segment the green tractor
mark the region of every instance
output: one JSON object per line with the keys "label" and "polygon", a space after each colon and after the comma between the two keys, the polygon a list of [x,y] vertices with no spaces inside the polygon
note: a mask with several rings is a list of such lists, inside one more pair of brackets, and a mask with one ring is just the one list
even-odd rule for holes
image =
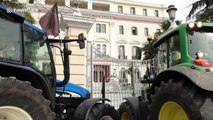
{"label": "green tractor", "polygon": [[[13,11],[8,13],[8,8],[0,4],[0,76],[0,120],[118,120],[119,118],[117,111],[111,106],[105,103],[109,99],[101,98],[90,98],[90,94],[86,89],[71,83],[69,83],[70,74],[69,63],[69,57],[72,52],[68,47],[68,43],[73,42],[77,42],[82,50],[85,46],[85,39],[83,34],[79,34],[78,39],[48,39],[46,33],[30,23],[20,14]],[[64,80],[56,80],[56,70],[54,62],[52,48],[59,49],[62,57]]]}
{"label": "green tractor", "polygon": [[[121,120],[213,120],[213,65],[212,67],[213,59],[213,23],[192,22],[194,23],[189,23],[181,24],[175,27],[172,27],[160,36],[156,42],[152,46],[152,53],[157,53],[154,55],[154,59],[151,66],[148,70],[148,76],[146,80],[142,80],[142,83],[151,84],[149,88],[145,93],[138,97],[125,98],[126,101],[120,105],[119,109],[119,113],[121,116]],[[143,98],[149,98],[147,100]]]}

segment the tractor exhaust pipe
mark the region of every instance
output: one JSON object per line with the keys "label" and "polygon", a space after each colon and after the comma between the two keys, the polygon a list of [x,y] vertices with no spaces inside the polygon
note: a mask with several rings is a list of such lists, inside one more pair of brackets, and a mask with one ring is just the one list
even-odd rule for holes
{"label": "tractor exhaust pipe", "polygon": [[61,82],[57,82],[56,85],[57,87],[61,87],[65,85],[69,82],[70,76],[69,60],[69,55],[71,55],[71,52],[68,48],[68,43],[64,43],[64,50],[63,51],[64,55],[64,59],[63,63],[64,71],[63,70],[64,74],[64,80]]}

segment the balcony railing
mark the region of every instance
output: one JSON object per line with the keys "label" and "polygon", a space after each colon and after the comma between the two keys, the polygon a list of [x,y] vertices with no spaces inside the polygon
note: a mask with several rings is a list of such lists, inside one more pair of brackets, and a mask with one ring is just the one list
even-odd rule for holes
{"label": "balcony railing", "polygon": [[95,58],[109,58],[110,57],[109,54],[97,54],[96,53]]}

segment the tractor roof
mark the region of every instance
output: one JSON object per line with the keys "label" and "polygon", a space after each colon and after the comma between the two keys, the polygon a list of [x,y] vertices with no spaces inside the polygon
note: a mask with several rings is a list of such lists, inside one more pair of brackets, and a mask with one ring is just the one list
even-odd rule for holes
{"label": "tractor roof", "polygon": [[167,37],[174,33],[174,32],[179,30],[179,28],[186,26],[186,23],[179,25],[176,27],[172,27],[167,30],[164,32],[163,31],[163,35],[162,33],[158,38],[158,39],[153,45],[154,48],[158,47],[165,39]]}
{"label": "tractor roof", "polygon": [[5,17],[6,18],[10,19],[10,20],[18,22],[23,23],[24,19],[24,16],[20,13],[15,11],[15,10],[8,8],[1,4],[0,5],[0,15]]}
{"label": "tractor roof", "polygon": [[[153,47],[155,48],[159,46],[165,39],[166,38],[170,36],[172,34],[176,32],[181,29],[182,29],[182,30],[187,28],[187,25],[190,23],[185,23],[178,25],[179,26],[169,28],[169,29],[159,36],[157,41],[155,43],[154,41]],[[202,23],[202,26],[207,27],[211,27],[212,29],[213,25],[212,23]],[[199,22],[194,22],[194,24],[197,24]]]}
{"label": "tractor roof", "polygon": [[45,34],[46,34],[44,31],[32,24],[26,20],[24,21],[24,25],[26,25],[31,28],[35,30],[40,33]]}
{"label": "tractor roof", "polygon": [[14,21],[22,23],[25,25],[26,25],[31,28],[39,32],[40,33],[45,34],[45,32],[31,23],[26,20],[25,20],[24,16],[20,13],[15,11],[15,10],[8,8],[1,4],[0,5],[0,15],[5,17],[6,18],[7,18]]}

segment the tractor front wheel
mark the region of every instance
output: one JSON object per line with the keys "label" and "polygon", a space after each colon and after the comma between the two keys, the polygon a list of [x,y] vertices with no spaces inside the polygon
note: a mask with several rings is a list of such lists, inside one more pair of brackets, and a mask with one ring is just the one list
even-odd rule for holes
{"label": "tractor front wheel", "polygon": [[101,104],[97,103],[99,104],[95,104],[90,112],[89,116],[89,120],[119,120],[119,117],[118,112],[113,108],[115,107],[113,107],[108,104]]}
{"label": "tractor front wheel", "polygon": [[41,90],[36,89],[31,86],[29,82],[26,82],[20,81],[14,78],[0,78],[0,99],[1,97],[0,104],[0,120],[53,120],[53,115],[51,110],[49,107],[49,101],[45,100],[40,91]]}
{"label": "tractor front wheel", "polygon": [[162,81],[160,85],[155,87],[155,92],[151,97],[151,101],[149,120],[212,120],[213,118],[213,114],[212,116],[213,110],[213,106],[212,95],[211,93],[206,91],[199,88],[188,80],[172,80],[172,79],[167,82],[163,81]]}
{"label": "tractor front wheel", "polygon": [[128,102],[123,102],[119,107],[118,112],[119,110],[119,114],[121,118],[121,120],[135,120],[134,116],[133,113],[134,115],[133,111],[132,111],[130,106]]}

